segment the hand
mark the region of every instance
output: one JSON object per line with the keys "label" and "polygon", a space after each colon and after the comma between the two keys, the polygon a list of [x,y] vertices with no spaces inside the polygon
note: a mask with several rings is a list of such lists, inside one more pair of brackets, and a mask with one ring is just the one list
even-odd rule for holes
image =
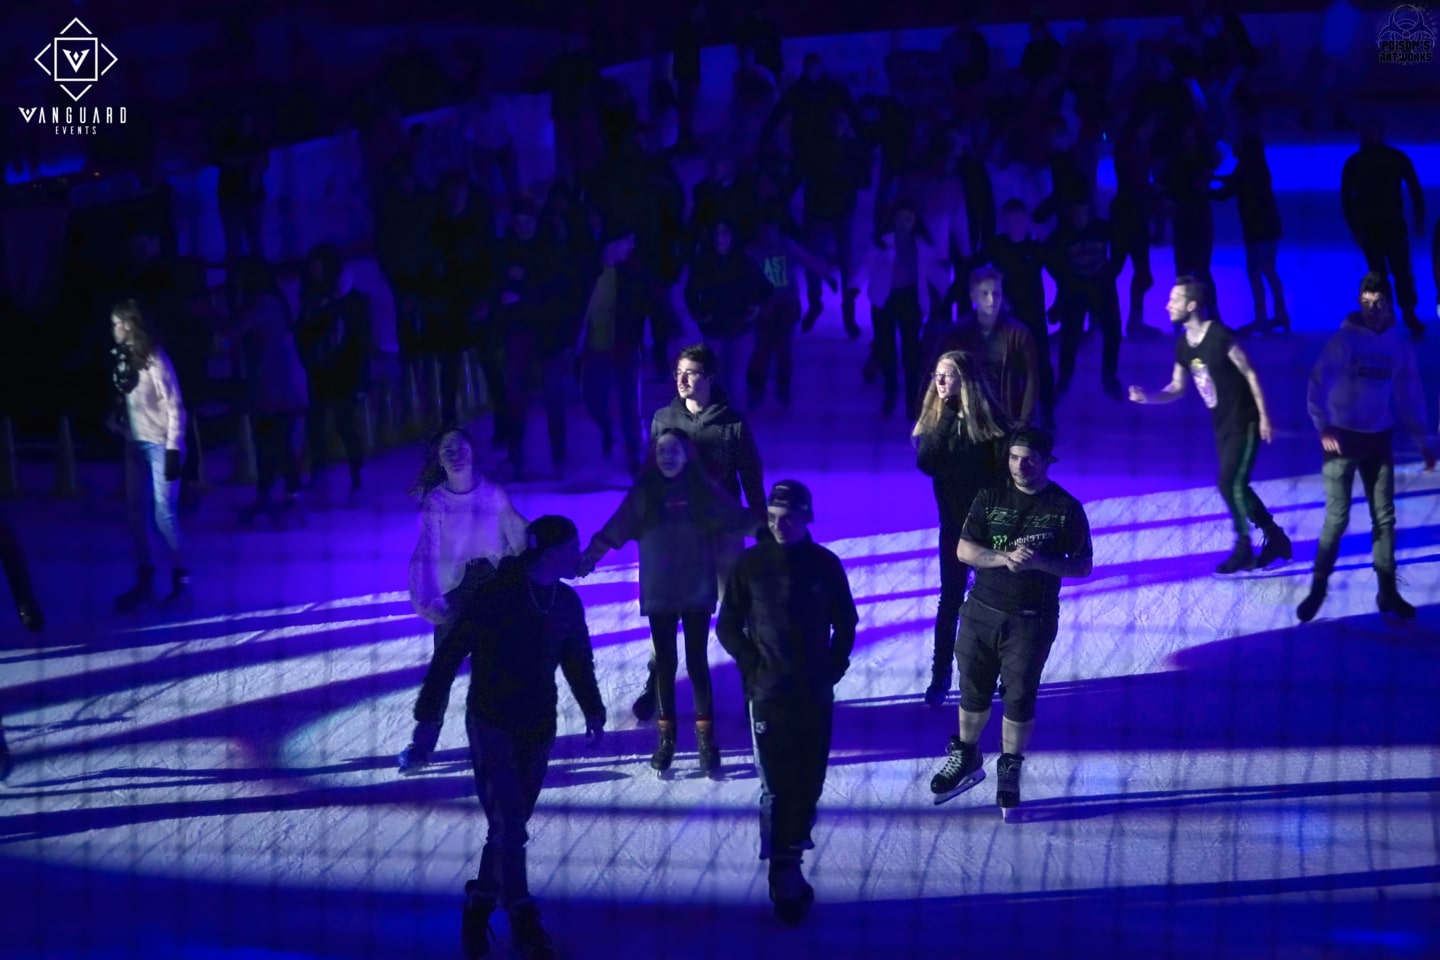
{"label": "hand", "polygon": [[1274,438],[1274,433],[1272,423],[1268,417],[1262,416],[1259,422],[1259,435],[1262,440],[1267,443],[1271,443]]}
{"label": "hand", "polygon": [[583,554],[577,566],[577,570],[576,577],[582,579],[588,576],[595,568],[595,561],[587,555]]}
{"label": "hand", "polygon": [[590,715],[585,718],[585,735],[589,746],[594,747],[600,742],[603,736],[606,722],[606,716],[603,711],[597,714]]}
{"label": "hand", "polygon": [[438,742],[438,737],[442,728],[442,721],[417,721],[412,734],[411,743],[420,748],[427,754],[433,752]]}
{"label": "hand", "polygon": [[839,281],[837,277],[832,276],[824,279],[824,285],[833,293],[839,293]]}
{"label": "hand", "polygon": [[1013,573],[1019,573],[1034,569],[1039,558],[1032,548],[1022,545],[1016,547],[1005,555],[1007,568]]}
{"label": "hand", "polygon": [[1141,387],[1132,385],[1128,389],[1128,396],[1130,401],[1139,404],[1146,404],[1148,401],[1147,393]]}
{"label": "hand", "polygon": [[164,479],[167,483],[181,480],[181,458],[179,450],[167,449],[165,453],[164,470]]}
{"label": "hand", "polygon": [[430,606],[426,618],[437,626],[442,626],[452,622],[454,612],[445,598],[441,597]]}
{"label": "hand", "polygon": [[1320,437],[1322,448],[1326,453],[1337,455],[1341,453],[1340,439],[1338,430],[1332,427],[1327,427],[1321,431]]}

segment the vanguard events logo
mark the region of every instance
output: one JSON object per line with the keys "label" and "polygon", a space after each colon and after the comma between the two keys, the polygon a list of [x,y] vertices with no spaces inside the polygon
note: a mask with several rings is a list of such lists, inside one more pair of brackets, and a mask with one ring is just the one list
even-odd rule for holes
{"label": "vanguard events logo", "polygon": [[1421,63],[1433,63],[1437,33],[1434,20],[1426,9],[1411,3],[1395,7],[1377,35],[1380,62],[1405,65]]}
{"label": "vanguard events logo", "polygon": [[[76,17],[35,56],[35,62],[76,103],[114,66],[118,58]],[[19,107],[24,123],[53,125],[57,134],[94,134],[98,126],[126,122],[126,108],[73,106],[57,107]]]}

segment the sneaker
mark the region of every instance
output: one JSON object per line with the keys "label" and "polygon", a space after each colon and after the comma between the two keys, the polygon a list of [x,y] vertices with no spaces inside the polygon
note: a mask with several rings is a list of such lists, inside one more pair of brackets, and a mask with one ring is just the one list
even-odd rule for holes
{"label": "sneaker", "polygon": [[1293,559],[1293,550],[1291,540],[1285,532],[1277,526],[1265,532],[1262,547],[1259,554],[1254,563],[1254,569],[1264,569],[1276,560],[1283,560],[1288,561]]}
{"label": "sneaker", "polygon": [[1019,806],[1021,793],[1020,789],[1023,755],[1007,753],[1002,753],[997,762],[997,785],[996,802],[1005,818],[1009,820],[1010,812]]}
{"label": "sneaker", "polygon": [[462,924],[461,933],[463,949],[468,960],[477,960],[488,955],[491,951],[491,934],[490,921],[497,905],[496,898],[482,895],[478,892],[479,880],[473,880],[466,883],[466,897],[462,913]]}
{"label": "sneaker", "polygon": [[507,909],[516,953],[524,960],[558,960],[559,955],[553,943],[541,924],[537,905],[533,899],[528,898],[510,905]]}
{"label": "sneaker", "polygon": [[1252,569],[1255,563],[1252,545],[1248,539],[1239,539],[1236,543],[1230,555],[1216,567],[1216,573],[1224,575],[1231,574]]}
{"label": "sneaker", "polygon": [[803,920],[814,900],[814,890],[801,873],[801,861],[796,859],[771,860],[769,879],[769,894],[773,904],[776,917],[780,922],[788,926],[797,925]]}
{"label": "sneaker", "polygon": [[1327,591],[1325,584],[1313,584],[1309,593],[1297,607],[1297,618],[1301,623],[1310,622],[1316,616],[1326,597]]}
{"label": "sneaker", "polygon": [[676,734],[673,720],[662,719],[658,721],[659,733],[659,741],[650,761],[650,766],[664,779],[673,763],[676,747]]}
{"label": "sneaker", "polygon": [[951,735],[948,747],[948,757],[940,771],[933,777],[930,785],[935,804],[940,805],[968,790],[984,779],[983,758],[977,745],[963,744],[958,735]]}

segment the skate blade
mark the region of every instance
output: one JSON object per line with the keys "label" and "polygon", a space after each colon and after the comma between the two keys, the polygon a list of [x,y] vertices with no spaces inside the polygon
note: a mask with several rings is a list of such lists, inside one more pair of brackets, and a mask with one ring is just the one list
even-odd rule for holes
{"label": "skate blade", "polygon": [[671,782],[674,778],[673,770],[667,768],[664,770],[656,770],[655,773],[658,779],[665,782]]}
{"label": "skate blade", "polygon": [[934,796],[934,805],[939,806],[957,797],[971,789],[985,779],[985,773],[982,769],[963,780],[952,790]]}
{"label": "skate blade", "polygon": [[1019,818],[1019,806],[1013,806],[1009,807],[1001,806],[1000,810],[1003,822],[1018,822]]}

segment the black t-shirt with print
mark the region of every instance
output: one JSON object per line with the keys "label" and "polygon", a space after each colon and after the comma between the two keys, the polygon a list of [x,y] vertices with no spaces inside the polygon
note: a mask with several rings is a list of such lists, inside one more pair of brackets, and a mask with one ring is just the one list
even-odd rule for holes
{"label": "black t-shirt with print", "polygon": [[[1019,545],[1029,546],[1046,559],[1087,558],[1093,556],[1089,521],[1080,502],[1053,481],[1037,494],[1024,494],[1010,481],[980,490],[972,505],[961,536],[992,551],[1007,552]],[[971,597],[989,607],[1007,613],[1032,612],[1051,615],[1057,612],[1061,578],[1035,569],[1016,574],[1004,567],[977,570]]]}
{"label": "black t-shirt with print", "polygon": [[1188,370],[1205,405],[1210,408],[1215,426],[1234,425],[1258,421],[1259,413],[1250,386],[1228,355],[1236,340],[1232,331],[1218,321],[1211,321],[1200,344],[1192,345],[1183,333],[1177,340],[1175,361]]}

